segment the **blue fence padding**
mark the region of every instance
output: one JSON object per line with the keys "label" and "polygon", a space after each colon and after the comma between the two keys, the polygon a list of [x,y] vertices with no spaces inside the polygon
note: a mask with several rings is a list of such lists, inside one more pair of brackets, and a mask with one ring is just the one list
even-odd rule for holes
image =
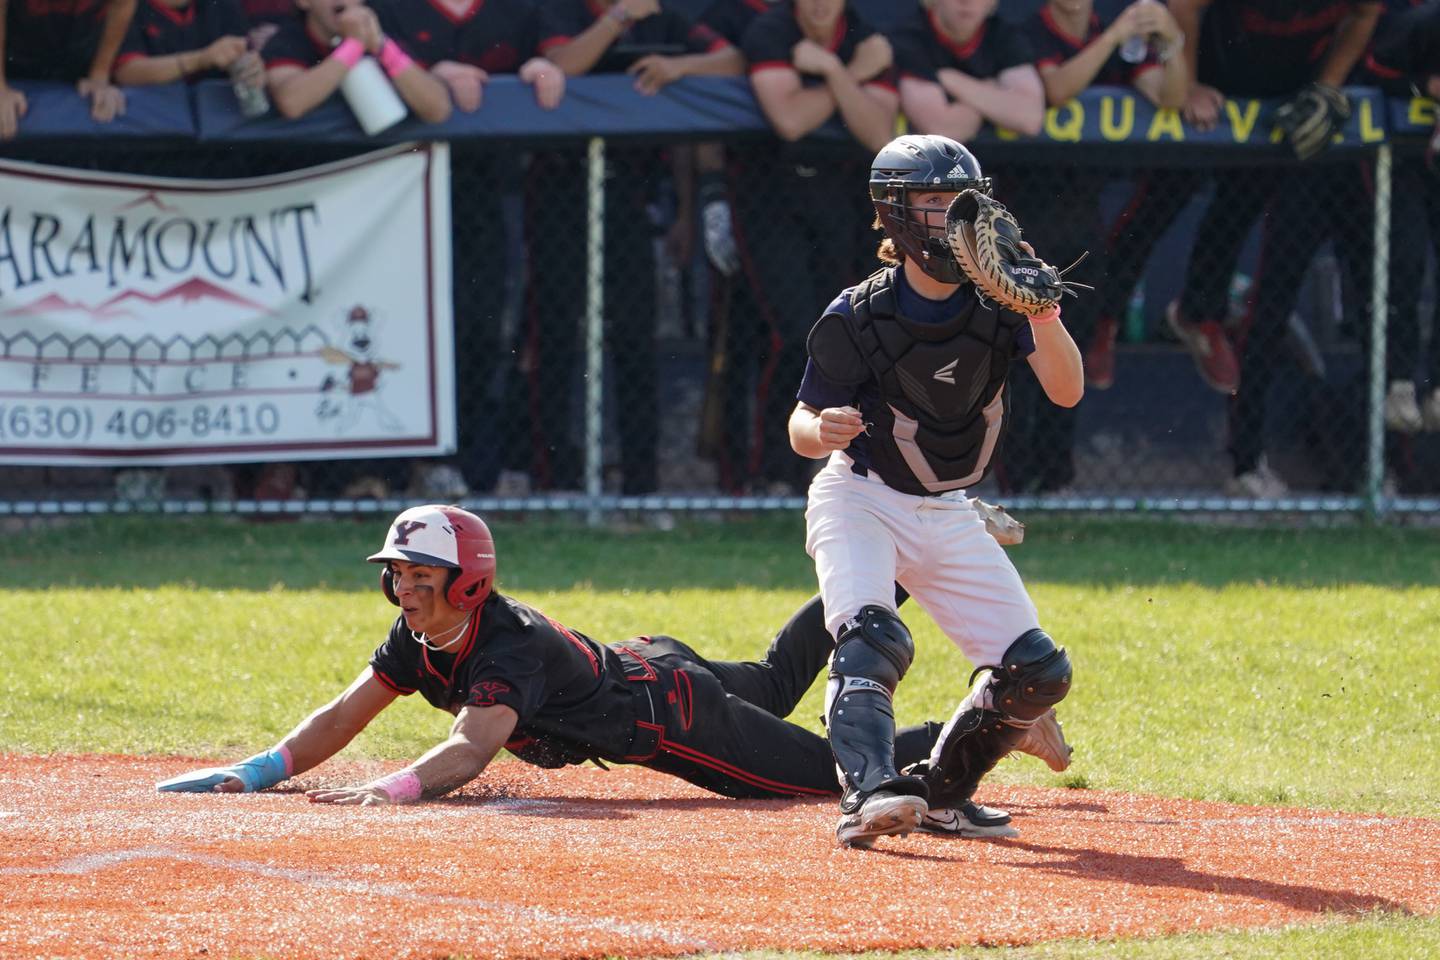
{"label": "blue fence padding", "polygon": [[[61,138],[188,138],[210,143],[307,142],[367,145],[431,140],[518,139],[733,136],[737,134],[771,135],[769,126],[743,77],[689,77],[648,98],[636,92],[628,75],[571,77],[561,106],[550,112],[536,106],[531,88],[513,76],[499,76],[487,84],[482,109],[470,114],[456,110],[445,124],[429,125],[410,118],[378,137],[366,137],[338,95],[299,120],[285,120],[274,113],[251,121],[241,115],[229,83],[214,81],[194,85],[127,88],[127,113],[109,125],[91,121],[87,104],[69,85],[18,83],[30,99],[30,111],[21,123],[19,141]],[[1044,130],[1034,138],[988,128],[976,136],[976,142],[1073,143],[1179,144],[1273,149],[1271,117],[1279,101],[1229,100],[1215,129],[1202,132],[1184,124],[1176,111],[1158,111],[1130,88],[1094,87],[1070,103],[1048,110]],[[1340,143],[1350,146],[1372,146],[1393,135],[1409,138],[1430,132],[1436,112],[1433,101],[1385,98],[1376,88],[1348,88],[1354,109]],[[846,136],[836,120],[811,136],[828,139]]]}
{"label": "blue fence padding", "polygon": [[[207,141],[269,141],[302,139],[335,143],[384,144],[426,139],[459,140],[505,136],[525,139],[603,137],[665,134],[688,135],[722,135],[743,132],[767,133],[770,129],[744,78],[693,78],[673,84],[652,97],[635,92],[632,78],[624,75],[601,75],[569,79],[562,103],[553,110],[542,110],[535,102],[533,89],[514,76],[498,76],[486,84],[482,108],[471,114],[456,109],[444,124],[425,124],[411,117],[375,138],[365,135],[338,94],[305,117],[287,121],[275,113],[252,120],[244,119],[228,83],[216,82],[200,84],[196,90],[200,140]],[[840,135],[838,124],[831,135]]]}
{"label": "blue fence padding", "polygon": [[182,84],[125,88],[126,112],[109,123],[99,123],[90,117],[90,101],[79,94],[74,85],[16,80],[11,83],[27,97],[28,112],[20,121],[20,140],[68,137],[147,138],[194,138],[196,134],[189,93]]}
{"label": "blue fence padding", "polygon": [[[1268,147],[1276,142],[1273,136],[1273,115],[1281,100],[1240,99],[1226,101],[1216,127],[1205,132],[1184,123],[1177,110],[1159,110],[1129,87],[1089,87],[1080,97],[1047,111],[1044,129],[1033,138],[987,128],[974,139],[978,142],[990,141],[1158,144],[1183,144],[1234,147]],[[1352,114],[1338,144],[1346,146],[1371,146],[1386,139],[1390,115],[1384,95],[1375,88],[1349,87],[1346,92],[1351,98]]]}
{"label": "blue fence padding", "polygon": [[1412,98],[1393,98],[1388,101],[1389,114],[1388,121],[1390,133],[1394,137],[1429,137],[1435,129],[1437,114],[1436,101],[1421,97]]}

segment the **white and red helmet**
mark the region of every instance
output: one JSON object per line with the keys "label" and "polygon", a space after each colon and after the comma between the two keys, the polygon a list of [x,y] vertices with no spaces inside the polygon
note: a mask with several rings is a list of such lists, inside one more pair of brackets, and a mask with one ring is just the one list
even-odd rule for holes
{"label": "white and red helmet", "polygon": [[493,538],[486,524],[476,515],[459,507],[432,504],[409,508],[398,515],[392,523],[383,548],[367,558],[370,562],[387,564],[381,573],[382,590],[390,601],[398,605],[398,600],[394,593],[389,563],[395,560],[452,569],[446,591],[446,601],[460,611],[472,610],[482,605],[492,592],[496,568],[496,557]]}

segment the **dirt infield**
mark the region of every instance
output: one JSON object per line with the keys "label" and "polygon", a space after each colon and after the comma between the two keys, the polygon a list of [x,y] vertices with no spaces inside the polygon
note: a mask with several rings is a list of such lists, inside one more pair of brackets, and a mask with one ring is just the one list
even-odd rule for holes
{"label": "dirt infield", "polygon": [[153,783],[197,764],[187,759],[0,756],[0,957],[415,957],[440,956],[576,958],[615,955],[671,955],[761,948],[848,951],[1030,942],[1063,937],[1115,937],[1318,921],[1329,913],[1383,910],[1428,914],[1440,911],[1440,821],[1214,804],[1089,791],[988,787],[981,799],[1011,809],[1022,835],[1018,840],[967,841],[920,835],[881,841],[872,852],[837,849],[832,840],[834,811],[827,801],[736,802],[638,768],[541,770],[503,762],[457,798],[401,809],[309,805],[296,790],[371,776],[380,766],[328,765],[279,792],[237,796],[157,795]]}

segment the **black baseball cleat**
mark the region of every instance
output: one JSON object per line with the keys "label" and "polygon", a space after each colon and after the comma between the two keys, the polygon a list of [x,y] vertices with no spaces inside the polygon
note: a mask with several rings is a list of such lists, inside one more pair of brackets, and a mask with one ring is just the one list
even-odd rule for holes
{"label": "black baseball cleat", "polygon": [[886,790],[876,790],[857,804],[853,812],[844,813],[845,807],[851,805],[842,801],[842,816],[837,827],[836,836],[840,845],[864,848],[870,847],[878,837],[891,835],[904,836],[919,827],[929,807],[923,797],[896,793]]}
{"label": "black baseball cleat", "polygon": [[961,803],[958,808],[943,808],[929,809],[921,819],[918,829],[925,832],[948,836],[956,836],[970,838],[1011,838],[1019,836],[1019,831],[1010,825],[1012,817],[1005,811],[979,805],[968,800]]}

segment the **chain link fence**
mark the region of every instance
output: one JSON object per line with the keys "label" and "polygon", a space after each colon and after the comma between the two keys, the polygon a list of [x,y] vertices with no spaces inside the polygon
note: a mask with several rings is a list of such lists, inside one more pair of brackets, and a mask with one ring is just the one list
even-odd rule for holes
{"label": "chain link fence", "polygon": [[[630,141],[548,144],[527,150],[483,140],[451,144],[458,449],[449,457],[413,460],[333,460],[154,469],[0,466],[0,512],[128,509],[388,511],[405,502],[445,499],[487,510],[799,508],[814,464],[793,454],[784,431],[804,363],[804,335],[834,294],[873,270],[877,241],[865,187],[869,156],[856,147],[741,140],[721,144],[739,268],[728,275],[712,266],[692,182],[695,144]],[[1066,304],[1066,323],[1086,357],[1089,389],[1074,411],[1049,405],[1023,361],[1012,372],[1009,431],[993,475],[976,492],[1022,508],[1434,510],[1440,498],[1440,353],[1432,250],[1440,236],[1440,183],[1416,145],[1344,150],[1303,165],[1252,152],[1176,146],[985,143],[975,150],[1041,256],[1062,265],[1090,252],[1073,276],[1097,288]],[[347,150],[313,145],[233,148],[107,146],[103,156],[49,144],[6,149],[16,159],[162,176],[226,178],[278,172],[341,158]]]}

